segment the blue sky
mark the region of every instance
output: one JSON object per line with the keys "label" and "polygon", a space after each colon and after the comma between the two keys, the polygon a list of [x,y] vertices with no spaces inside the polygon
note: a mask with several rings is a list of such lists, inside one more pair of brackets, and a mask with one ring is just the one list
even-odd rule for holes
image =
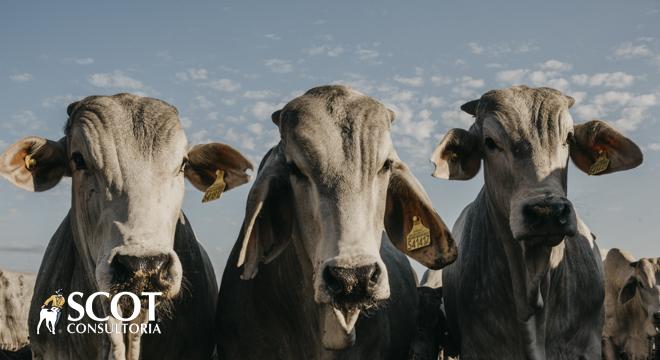
{"label": "blue sky", "polygon": [[[441,136],[452,127],[468,127],[471,119],[457,108],[488,90],[520,83],[558,88],[578,100],[572,112],[577,123],[597,118],[609,121],[639,143],[645,154],[645,164],[632,171],[600,177],[588,177],[572,167],[569,171],[569,196],[603,248],[622,247],[639,256],[660,256],[660,193],[657,189],[660,161],[660,3],[656,1],[618,1],[602,0],[594,1],[392,1],[203,1],[111,1],[6,1],[0,12],[0,145],[2,149],[23,136],[36,135],[60,139],[68,103],[84,96],[128,91],[160,98],[178,107],[190,142],[221,141],[237,147],[256,164],[278,137],[269,114],[310,87],[337,82],[347,84],[386,103],[398,114],[392,134],[400,156],[411,166],[447,223],[452,224],[462,208],[475,197],[483,182],[480,176],[468,182],[450,182],[431,179],[432,166],[427,160]],[[0,268],[36,272],[50,237],[70,206],[70,182],[64,181],[49,192],[34,194],[21,191],[2,181],[0,185]],[[222,200],[202,205],[201,194],[188,185],[184,209],[220,274],[242,221],[248,185],[224,195]]]}

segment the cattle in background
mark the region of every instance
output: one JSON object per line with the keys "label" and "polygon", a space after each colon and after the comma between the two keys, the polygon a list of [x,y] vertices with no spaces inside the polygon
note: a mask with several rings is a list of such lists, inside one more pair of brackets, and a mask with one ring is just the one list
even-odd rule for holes
{"label": "cattle in background", "polygon": [[[249,181],[245,171],[252,166],[241,154],[226,145],[214,143],[189,148],[175,108],[160,100],[126,94],[112,96],[92,96],[70,105],[64,138],[54,141],[38,137],[25,138],[10,146],[0,157],[0,174],[15,185],[29,191],[44,191],[54,187],[65,175],[72,178],[72,207],[47,246],[37,278],[29,318],[31,344],[35,359],[193,359],[210,357],[214,347],[214,315],[217,295],[217,286],[212,266],[205,251],[197,241],[190,225],[181,210],[185,177],[199,190],[206,191],[216,180],[216,174],[223,174],[226,191]],[[88,296],[94,292],[103,291],[113,294],[124,291],[140,294],[144,291],[162,292],[157,309],[162,334],[143,335],[135,334],[70,334],[64,330],[54,336],[44,330],[37,336],[36,328],[42,303],[59,287],[65,295],[77,290]],[[103,302],[96,303],[95,310],[99,316],[110,315],[107,298],[99,297]],[[144,324],[146,320],[146,305],[133,323]],[[123,312],[133,311],[132,306],[120,303]],[[69,308],[63,307],[60,322],[67,317]],[[88,315],[78,323],[95,324]],[[111,316],[107,324],[119,324],[119,320]]]}
{"label": "cattle in background", "polygon": [[[395,114],[375,100],[343,86],[324,86],[311,89],[273,114],[272,119],[279,129],[281,141],[266,154],[248,196],[243,226],[224,271],[218,302],[218,350],[221,359],[401,359],[407,356],[409,344],[415,330],[417,299],[415,276],[405,253],[429,267],[439,269],[455,260],[456,248],[448,230],[433,208],[423,188],[395,152],[389,132]],[[415,223],[427,227],[426,232],[418,226],[419,242],[406,239]],[[390,237],[382,240],[383,228]]]}
{"label": "cattle in background", "polygon": [[600,254],[589,229],[579,218],[567,196],[567,165],[569,156],[580,170],[595,176],[634,168],[642,162],[642,154],[638,146],[604,122],[596,120],[575,125],[569,111],[575,100],[553,89],[518,86],[488,92],[479,99],[464,104],[461,109],[476,117],[470,130],[454,129],[447,133],[431,156],[435,166],[434,176],[445,179],[468,180],[477,174],[483,160],[485,184],[475,200],[463,210],[451,231],[459,244],[459,256],[456,262],[443,270],[443,294],[451,338],[460,348],[462,359],[599,359],[601,355],[602,316],[604,292]]}
{"label": "cattle in background", "polygon": [[[604,259],[605,289],[605,322],[603,332],[603,358],[607,360],[625,359],[630,360],[646,360],[650,354],[650,350],[654,345],[660,324],[660,278],[658,278],[660,267],[659,258],[643,258],[636,261],[631,254],[615,248],[609,251]],[[656,348],[656,358],[660,355]]]}
{"label": "cattle in background", "polygon": [[28,330],[28,320],[29,306],[33,293],[36,275],[31,273],[21,273],[8,271],[0,269],[0,359],[4,356],[8,357],[19,352],[25,352],[23,349],[29,345]]}

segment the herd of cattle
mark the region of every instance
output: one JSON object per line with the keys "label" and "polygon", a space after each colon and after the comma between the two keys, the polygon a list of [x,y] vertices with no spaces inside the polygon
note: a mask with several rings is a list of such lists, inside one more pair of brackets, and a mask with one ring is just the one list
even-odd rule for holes
{"label": "herd of cattle", "polygon": [[[553,89],[519,86],[492,91],[460,107],[475,118],[470,129],[450,129],[432,154],[436,178],[465,181],[476,176],[483,163],[485,184],[472,203],[465,207],[451,232],[434,209],[427,193],[394,149],[390,130],[396,114],[374,99],[341,85],[315,87],[271,115],[281,139],[263,158],[247,198],[244,221],[218,288],[211,263],[181,209],[185,177],[201,192],[226,191],[246,183],[252,164],[233,148],[216,142],[189,147],[175,108],[163,101],[127,94],[88,97],[69,106],[64,138],[55,141],[33,136],[17,141],[0,155],[0,174],[17,187],[40,193],[53,187],[64,177],[71,177],[72,207],[50,241],[37,276],[0,271],[0,358],[75,359],[426,359],[457,357],[461,359],[649,359],[660,355],[655,342],[660,319],[659,264],[657,259],[633,259],[629,253],[614,248],[602,256],[594,235],[580,219],[567,196],[568,158],[581,170],[593,176],[631,169],[642,163],[640,147],[604,122],[595,120],[575,125],[569,111],[575,100]],[[89,334],[36,332],[42,302],[60,287],[66,293],[161,291],[159,319],[162,334]],[[407,255],[429,268],[419,285]],[[109,314],[108,301],[95,304],[96,313]],[[133,322],[147,322],[143,312]],[[88,315],[80,322],[94,324]]]}

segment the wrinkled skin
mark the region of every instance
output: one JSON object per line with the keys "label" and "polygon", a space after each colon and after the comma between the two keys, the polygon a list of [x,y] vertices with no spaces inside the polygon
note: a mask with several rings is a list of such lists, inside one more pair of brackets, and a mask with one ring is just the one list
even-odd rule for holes
{"label": "wrinkled skin", "polygon": [[[456,251],[451,235],[431,205],[424,191],[394,150],[390,136],[390,127],[395,115],[375,100],[342,86],[325,86],[312,89],[273,114],[273,121],[279,128],[281,140],[263,159],[258,175],[248,197],[243,228],[225,268],[218,303],[219,353],[222,359],[260,359],[274,356],[287,359],[327,359],[401,358],[406,354],[415,319],[409,315],[417,306],[413,272],[403,252],[430,267],[440,268],[455,260]],[[404,236],[410,232],[415,215],[430,229],[430,244],[423,248],[408,251]],[[381,240],[383,229],[387,230],[390,239]],[[253,303],[241,299],[260,299]]]}
{"label": "wrinkled skin", "polygon": [[[88,358],[139,359],[141,351],[156,356],[170,345],[178,346],[178,350],[161,355],[176,358],[211,354],[212,323],[208,320],[199,324],[197,329],[173,342],[171,335],[160,338],[168,346],[160,345],[150,337],[146,336],[143,350],[140,335],[72,335],[65,340],[56,341],[44,334],[36,335],[36,324],[41,303],[57,288],[63,288],[65,295],[76,290],[88,295],[99,290],[113,294],[124,291],[140,294],[146,291],[162,293],[157,310],[171,332],[187,327],[184,321],[176,328],[171,320],[175,315],[185,319],[193,308],[211,315],[215,304],[215,280],[210,262],[195,239],[189,224],[181,211],[185,176],[197,188],[203,191],[216,179],[213,175],[217,169],[224,170],[228,190],[248,181],[245,170],[252,167],[239,153],[225,145],[215,143],[195,146],[189,150],[175,107],[159,100],[126,94],[112,96],[92,96],[70,105],[64,138],[54,141],[36,137],[25,138],[12,145],[0,157],[0,174],[18,187],[31,191],[44,191],[54,187],[64,175],[72,177],[72,206],[70,212],[51,241],[42,263],[30,312],[30,326],[33,349],[36,358],[76,359],[78,350]],[[109,314],[108,301],[102,296],[96,304],[98,314]],[[146,323],[146,302],[143,298],[142,310],[133,323]],[[132,304],[119,303],[124,314],[132,312]],[[201,344],[195,349],[189,347],[190,336]],[[111,316],[107,322],[116,325],[121,321]],[[67,317],[67,308],[62,311],[60,322]],[[187,284],[186,292],[181,291],[184,277]],[[189,256],[194,256],[198,263],[192,265]]]}
{"label": "wrinkled skin", "polygon": [[466,180],[476,176],[483,161],[485,184],[476,199],[463,210],[452,231],[459,244],[459,259],[443,271],[443,290],[451,337],[461,352],[461,359],[598,359],[601,355],[602,308],[604,292],[599,251],[589,230],[580,220],[567,196],[567,165],[569,158],[584,172],[592,172],[597,159],[605,154],[610,161],[594,175],[600,175],[637,167],[642,161],[641,151],[634,143],[600,120],[575,125],[569,111],[575,100],[553,89],[519,86],[488,92],[479,99],[467,103],[461,108],[476,117],[470,130],[456,129],[449,131],[433,153],[432,160],[436,166],[434,177],[446,179]]}

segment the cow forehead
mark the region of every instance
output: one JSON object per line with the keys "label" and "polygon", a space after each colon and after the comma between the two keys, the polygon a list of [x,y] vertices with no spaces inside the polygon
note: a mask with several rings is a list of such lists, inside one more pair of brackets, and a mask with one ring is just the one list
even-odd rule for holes
{"label": "cow forehead", "polygon": [[489,91],[480,98],[477,117],[477,124],[481,127],[486,119],[496,120],[500,128],[509,136],[515,140],[537,138],[550,145],[554,144],[558,137],[565,130],[573,126],[572,117],[563,115],[568,114],[569,100],[557,90],[546,88],[529,88],[525,86]]}
{"label": "cow forehead", "polygon": [[115,143],[120,150],[129,148],[145,155],[152,155],[166,150],[172,146],[178,146],[182,143],[181,138],[185,139],[176,108],[160,100],[128,94],[119,94],[111,96],[91,96],[70,105],[68,110],[69,116],[65,130],[66,135],[71,135],[72,129],[78,126],[88,128],[85,132],[87,141],[109,141]]}
{"label": "cow forehead", "polygon": [[311,166],[319,166],[319,170],[340,169],[351,172],[360,171],[357,167],[369,167],[382,159],[391,149],[391,141],[389,136],[390,124],[389,113],[386,107],[371,98],[341,86],[312,89],[302,96],[293,100],[283,108],[280,125],[282,138],[287,156],[298,158]]}

